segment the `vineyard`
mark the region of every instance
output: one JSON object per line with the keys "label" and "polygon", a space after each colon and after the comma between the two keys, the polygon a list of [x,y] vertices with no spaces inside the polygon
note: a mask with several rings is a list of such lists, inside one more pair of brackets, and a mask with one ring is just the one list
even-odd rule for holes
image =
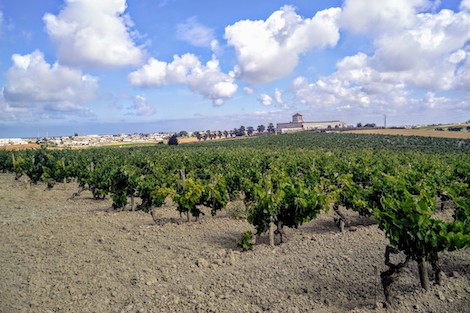
{"label": "vineyard", "polygon": [[[403,272],[414,271],[420,286],[408,292],[417,292],[421,289],[431,292],[445,283],[449,264],[448,253],[458,253],[463,256],[463,267],[468,267],[470,260],[468,249],[470,245],[470,140],[437,138],[370,135],[301,133],[290,135],[268,136],[243,140],[232,140],[194,143],[176,146],[101,148],[77,150],[50,150],[45,148],[21,151],[0,151],[0,172],[9,173],[12,181],[25,181],[23,193],[41,186],[43,195],[61,190],[69,190],[67,202],[80,201],[89,193],[93,199],[87,205],[109,203],[109,214],[127,212],[139,217],[152,216],[154,230],[160,227],[200,227],[209,221],[235,210],[240,221],[236,229],[224,229],[230,238],[227,263],[272,249],[282,258],[300,245],[295,240],[308,245],[299,235],[307,224],[330,223],[336,227],[328,240],[333,245],[340,245],[348,240],[343,237],[357,232],[357,219],[369,222],[362,228],[373,227],[383,238],[376,243],[382,259],[372,274],[379,281],[380,291],[372,303],[383,302],[384,307],[399,306],[403,288],[398,287]],[[470,305],[470,288],[468,281],[461,299],[462,304]],[[210,269],[205,260],[198,259],[195,266]],[[307,259],[303,262],[320,264],[329,260]],[[275,309],[275,299],[265,302],[267,309]],[[311,236],[308,250],[315,246],[315,236]],[[170,208],[175,211],[176,217],[167,218]],[[354,303],[361,307],[361,299],[354,299]],[[190,239],[182,237],[174,241],[185,241]],[[356,281],[357,289],[363,283]]]}

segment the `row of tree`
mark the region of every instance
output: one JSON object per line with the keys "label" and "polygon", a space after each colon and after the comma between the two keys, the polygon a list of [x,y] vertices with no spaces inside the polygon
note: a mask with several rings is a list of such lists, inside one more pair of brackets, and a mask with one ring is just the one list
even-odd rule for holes
{"label": "row of tree", "polygon": [[[203,141],[210,140],[225,137],[223,138],[246,136],[252,136],[256,133],[261,134],[267,133],[270,134],[275,133],[275,126],[270,122],[266,128],[264,125],[258,125],[256,129],[251,126],[246,127],[242,125],[238,128],[235,128],[231,130],[223,130],[225,131],[220,130],[216,131],[206,130],[205,132],[197,131],[193,133],[193,136],[199,140],[197,141],[205,140]],[[176,134],[177,137],[185,137],[189,135],[188,132],[183,130]]]}

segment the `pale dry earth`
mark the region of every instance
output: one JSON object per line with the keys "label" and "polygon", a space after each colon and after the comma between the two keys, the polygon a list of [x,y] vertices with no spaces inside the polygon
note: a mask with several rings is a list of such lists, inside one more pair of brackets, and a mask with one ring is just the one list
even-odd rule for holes
{"label": "pale dry earth", "polygon": [[357,130],[345,131],[345,133],[366,134],[374,134],[391,135],[414,136],[432,137],[445,138],[470,139],[470,132],[466,131],[455,132],[453,131],[437,131],[433,130],[411,129],[366,129],[362,130]]}
{"label": "pale dry earth", "polygon": [[[213,218],[208,213],[197,222],[186,223],[171,205],[158,209],[159,223],[155,224],[150,214],[139,212],[107,212],[111,205],[110,200],[93,200],[89,191],[74,199],[68,199],[76,189],[76,184],[58,185],[49,191],[41,184],[29,187],[23,180],[15,181],[13,175],[0,173],[0,312],[281,312],[387,312],[381,305],[384,300],[378,274],[385,269],[382,258],[387,240],[372,220],[348,214],[351,224],[345,233],[338,233],[330,214],[325,214],[296,230],[287,229],[288,242],[272,248],[265,244],[266,238],[251,252],[240,252],[235,243],[244,231],[253,229],[245,220],[232,218],[238,204],[231,204],[230,212],[220,212]],[[425,293],[420,290],[415,263],[406,269],[393,287],[396,306],[391,312],[470,312],[470,250],[442,254],[442,268],[446,275],[442,286],[432,286],[431,292]]]}

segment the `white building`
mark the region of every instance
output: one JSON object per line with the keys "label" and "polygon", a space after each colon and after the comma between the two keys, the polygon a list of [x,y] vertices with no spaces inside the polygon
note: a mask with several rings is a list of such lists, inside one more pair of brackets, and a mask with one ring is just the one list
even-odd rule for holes
{"label": "white building", "polygon": [[19,145],[28,144],[28,141],[24,139],[20,138],[0,138],[0,146],[13,145]]}
{"label": "white building", "polygon": [[301,114],[297,113],[292,116],[292,122],[286,123],[278,123],[276,129],[278,134],[290,133],[311,130],[322,130],[343,128],[347,127],[346,123],[337,120],[333,121],[304,122]]}

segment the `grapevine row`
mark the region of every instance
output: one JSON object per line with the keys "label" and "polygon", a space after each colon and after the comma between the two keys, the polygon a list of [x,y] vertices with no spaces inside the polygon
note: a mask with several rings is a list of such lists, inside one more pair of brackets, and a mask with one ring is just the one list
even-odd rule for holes
{"label": "grapevine row", "polygon": [[[430,286],[425,263],[432,264],[437,284],[440,276],[439,253],[446,250],[450,251],[470,247],[470,158],[468,141],[413,139],[385,136],[355,136],[331,134],[303,134],[211,143],[172,147],[104,148],[73,151],[40,149],[18,152],[0,152],[0,170],[28,176],[32,184],[43,180],[50,189],[56,184],[76,179],[80,188],[77,194],[88,188],[95,198],[112,197],[114,209],[121,209],[129,204],[131,208],[148,212],[163,205],[168,196],[174,201],[180,213],[197,219],[201,214],[200,205],[209,207],[213,216],[232,200],[242,199],[248,209],[248,220],[256,229],[258,235],[269,231],[270,243],[274,245],[276,234],[281,242],[285,240],[284,227],[296,227],[313,219],[324,210],[334,209],[338,226],[341,230],[348,224],[341,210],[347,209],[355,211],[364,216],[373,216],[389,240],[390,246],[386,251],[385,260],[390,269],[381,275],[386,297],[389,302],[389,286],[401,266],[411,260],[418,262],[421,284],[427,290]],[[452,200],[455,207],[452,221],[443,221],[434,217],[437,199]],[[407,258],[400,264],[391,264],[389,254],[402,251]],[[135,207],[134,198],[140,198],[139,204]],[[370,140],[366,145],[364,138]]]}

